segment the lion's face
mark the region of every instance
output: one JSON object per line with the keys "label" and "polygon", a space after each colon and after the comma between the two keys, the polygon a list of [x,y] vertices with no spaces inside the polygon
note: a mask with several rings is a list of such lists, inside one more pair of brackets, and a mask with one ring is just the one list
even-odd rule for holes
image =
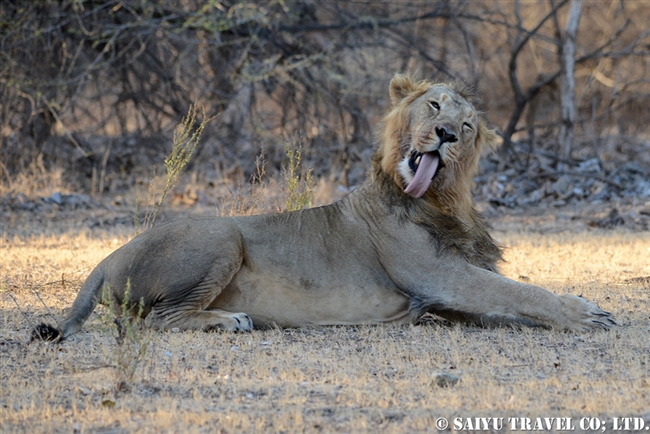
{"label": "lion's face", "polygon": [[403,75],[397,75],[390,83],[390,94],[393,106],[383,123],[380,151],[382,155],[381,166],[384,171],[393,175],[395,181],[403,187],[405,193],[418,199],[429,192],[444,202],[465,202],[471,198],[470,192],[472,179],[476,172],[481,151],[485,147],[495,146],[496,134],[486,126],[485,122],[469,99],[471,94],[460,84],[435,84],[425,81],[415,82]]}
{"label": "lion's face", "polygon": [[478,116],[475,109],[459,94],[445,86],[439,85],[432,87],[425,93],[410,103],[409,130],[400,146],[400,161],[398,165],[398,171],[407,186],[405,192],[417,198],[423,196],[435,178],[437,185],[442,186],[448,169],[458,162],[465,160],[475,152],[474,148],[477,132]]}

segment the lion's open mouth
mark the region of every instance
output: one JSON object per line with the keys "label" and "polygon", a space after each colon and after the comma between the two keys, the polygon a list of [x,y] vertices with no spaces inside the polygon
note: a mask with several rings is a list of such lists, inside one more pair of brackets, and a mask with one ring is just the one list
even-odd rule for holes
{"label": "lion's open mouth", "polygon": [[414,176],[413,179],[405,189],[405,193],[417,198],[421,197],[426,191],[434,178],[438,172],[438,168],[441,163],[440,159],[440,155],[438,151],[429,152],[424,154],[417,151],[413,151],[408,161],[408,165]]}

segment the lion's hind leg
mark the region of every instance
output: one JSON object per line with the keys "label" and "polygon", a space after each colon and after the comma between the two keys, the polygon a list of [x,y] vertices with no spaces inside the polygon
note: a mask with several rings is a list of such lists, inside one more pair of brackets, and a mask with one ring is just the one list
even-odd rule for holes
{"label": "lion's hind leg", "polygon": [[225,276],[219,272],[221,279],[208,278],[200,284],[182,291],[174,291],[156,302],[149,313],[145,318],[145,325],[156,329],[167,330],[175,328],[182,330],[195,330],[210,331],[214,330],[239,331],[250,331],[254,327],[251,318],[245,313],[238,313],[217,309],[207,309],[213,300],[220,294],[222,290],[239,268],[239,266]]}
{"label": "lion's hind leg", "polygon": [[[206,249],[209,259],[209,267],[199,281],[193,280],[193,275],[199,272],[199,268],[169,281],[160,291],[151,304],[151,309],[145,318],[145,325],[156,329],[167,330],[177,328],[181,330],[197,330],[208,331],[215,330],[238,331],[249,331],[253,329],[252,319],[246,313],[238,312],[231,312],[219,309],[209,309],[210,306],[241,268],[245,252],[242,238],[234,227],[231,231],[220,231],[225,234],[211,240],[210,243],[218,248],[212,251]],[[199,259],[193,259],[199,263]]]}
{"label": "lion's hind leg", "polygon": [[215,330],[236,331],[251,331],[253,328],[253,323],[250,317],[244,313],[235,313],[219,309],[212,310],[203,310],[183,311],[173,315],[162,316],[153,311],[146,317],[145,322],[147,326],[159,329],[167,330],[175,328],[182,330],[194,330],[211,331]]}
{"label": "lion's hind leg", "polygon": [[252,319],[245,313],[232,312],[219,309],[207,309],[210,305],[236,273],[240,266],[232,268],[229,273],[224,273],[222,266],[220,271],[206,278],[202,283],[181,291],[172,291],[166,296],[156,302],[149,313],[145,318],[145,325],[156,329],[167,330],[175,328],[182,330],[195,330],[210,331],[215,330],[238,331],[249,331],[253,329]]}

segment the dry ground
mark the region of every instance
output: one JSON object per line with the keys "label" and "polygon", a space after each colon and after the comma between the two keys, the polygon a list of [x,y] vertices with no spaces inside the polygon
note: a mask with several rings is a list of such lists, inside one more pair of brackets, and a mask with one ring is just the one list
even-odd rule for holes
{"label": "dry ground", "polygon": [[[150,347],[125,390],[118,391],[117,344],[106,324],[105,310],[98,308],[82,331],[60,345],[29,341],[29,324],[45,320],[60,319],[93,266],[133,235],[132,230],[82,230],[71,220],[68,232],[34,235],[36,223],[13,218],[12,230],[3,232],[0,266],[0,432],[335,432],[434,432],[438,417],[572,417],[576,426],[581,417],[597,416],[611,423],[613,417],[642,416],[650,425],[650,381],[646,377],[650,364],[649,281],[640,278],[650,276],[650,232],[606,231],[588,229],[534,232],[525,223],[497,222],[495,235],[507,249],[503,273],[511,278],[527,280],[558,293],[582,294],[614,314],[619,325],[610,332],[572,334],[538,329],[490,329],[453,325],[432,319],[415,326],[373,326],[310,328],[242,333],[168,333],[142,332]],[[440,388],[431,383],[434,371],[444,370],[461,378],[456,387]],[[52,312],[46,310],[37,293]]]}

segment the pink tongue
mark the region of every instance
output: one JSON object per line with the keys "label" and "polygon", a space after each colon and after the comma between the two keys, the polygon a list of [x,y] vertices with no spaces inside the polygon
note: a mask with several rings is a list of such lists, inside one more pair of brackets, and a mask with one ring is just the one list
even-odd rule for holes
{"label": "pink tongue", "polygon": [[437,153],[426,153],[421,156],[420,162],[416,171],[414,178],[404,191],[406,193],[416,198],[420,198],[427,190],[437,170],[439,162],[439,157]]}

